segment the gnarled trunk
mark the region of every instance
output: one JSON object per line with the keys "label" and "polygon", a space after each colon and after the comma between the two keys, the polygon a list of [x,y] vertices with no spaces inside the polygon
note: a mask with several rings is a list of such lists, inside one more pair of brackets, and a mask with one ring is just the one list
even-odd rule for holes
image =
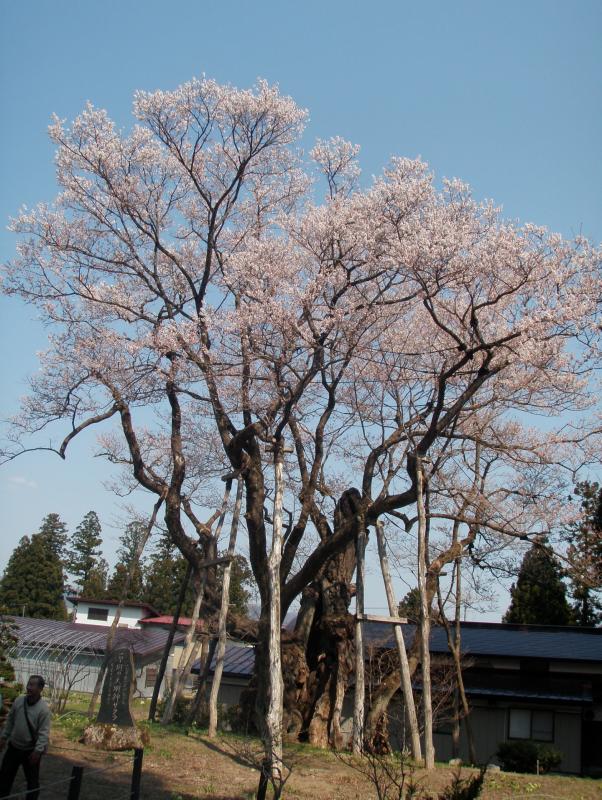
{"label": "gnarled trunk", "polygon": [[[355,589],[351,582],[355,568],[355,545],[352,541],[342,553],[336,555],[325,564],[317,579],[304,589],[294,630],[282,634],[281,655],[284,686],[282,731],[285,739],[306,741],[317,747],[342,746],[341,715],[345,691],[349,684],[354,665],[354,618],[348,611]],[[266,647],[269,608],[264,607],[258,625],[254,675],[251,686],[241,695],[241,705],[244,718],[253,720],[258,730],[266,710],[258,704],[265,691],[270,664],[269,653]]]}
{"label": "gnarled trunk", "polygon": [[318,747],[342,746],[341,715],[344,696],[354,664],[354,619],[348,610],[355,589],[351,582],[356,564],[355,542],[351,542],[343,552],[330,559],[324,566],[318,578],[304,590],[295,627],[290,640],[283,644],[283,659],[285,686],[284,707],[285,732],[288,736],[305,740]]}

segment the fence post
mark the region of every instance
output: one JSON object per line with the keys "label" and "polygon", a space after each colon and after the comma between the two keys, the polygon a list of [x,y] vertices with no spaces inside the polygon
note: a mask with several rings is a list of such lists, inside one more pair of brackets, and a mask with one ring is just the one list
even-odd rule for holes
{"label": "fence post", "polygon": [[67,798],[67,800],[79,800],[83,774],[83,766],[73,766],[72,771]]}
{"label": "fence post", "polygon": [[130,800],[139,800],[142,769],[143,749],[138,747],[134,752],[134,756],[132,776],[130,798]]}

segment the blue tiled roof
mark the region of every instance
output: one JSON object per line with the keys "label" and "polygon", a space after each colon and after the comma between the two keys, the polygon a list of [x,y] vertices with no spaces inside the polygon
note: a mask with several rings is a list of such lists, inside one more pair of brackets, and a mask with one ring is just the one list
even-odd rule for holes
{"label": "blue tiled roof", "polygon": [[[528,626],[492,623],[464,622],[461,627],[462,651],[465,655],[495,656],[519,658],[540,658],[544,659],[595,662],[602,662],[602,629],[587,629],[574,627]],[[394,647],[394,640],[391,626],[383,623],[366,623],[364,627],[366,642],[388,647]],[[445,629],[435,625],[432,629],[430,648],[432,653],[442,653],[448,650]],[[402,625],[405,643],[410,646],[415,632],[415,625]]]}
{"label": "blue tiled roof", "polygon": [[[489,657],[524,658],[538,658],[563,661],[602,662],[602,629],[586,629],[573,627],[525,626],[494,623],[478,623],[464,622],[462,626],[462,652],[466,655]],[[254,647],[244,647],[229,641],[226,647],[224,673],[233,676],[250,677],[253,671]],[[365,644],[388,648],[395,647],[392,626],[385,623],[368,622],[363,625]],[[448,648],[445,630],[435,625],[432,629],[430,648],[432,653],[448,653]],[[402,625],[406,645],[410,647],[416,628],[415,624]],[[199,672],[199,662],[195,662],[193,672]]]}
{"label": "blue tiled roof", "polygon": [[[227,642],[224,658],[224,664],[223,671],[225,675],[237,676],[247,678],[252,675],[254,663],[254,647],[244,646],[231,642]],[[198,673],[200,662],[196,661],[192,668],[192,673]],[[215,654],[211,666],[211,671],[214,670],[216,659]]]}

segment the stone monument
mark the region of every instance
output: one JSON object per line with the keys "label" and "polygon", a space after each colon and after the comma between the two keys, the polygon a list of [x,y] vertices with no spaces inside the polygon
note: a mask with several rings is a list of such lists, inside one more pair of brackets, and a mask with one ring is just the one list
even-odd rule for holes
{"label": "stone monument", "polygon": [[149,740],[147,731],[139,728],[135,725],[131,709],[131,701],[135,684],[135,675],[132,651],[128,648],[117,648],[110,654],[104,676],[99,713],[95,722],[86,728],[81,741],[87,744],[107,750],[120,750],[142,748]]}
{"label": "stone monument", "polygon": [[96,721],[97,723],[133,727],[134,723],[130,705],[133,691],[134,671],[132,651],[123,647],[112,651],[107,665],[101,694],[100,709]]}

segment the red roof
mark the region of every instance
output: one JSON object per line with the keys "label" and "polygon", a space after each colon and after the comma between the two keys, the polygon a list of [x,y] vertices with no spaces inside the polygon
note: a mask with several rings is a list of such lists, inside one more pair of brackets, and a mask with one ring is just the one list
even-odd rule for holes
{"label": "red roof", "polygon": [[[172,625],[174,618],[173,616],[165,615],[144,618],[139,620],[139,624],[147,624],[156,625],[164,627],[168,627]],[[178,628],[189,628],[191,621],[191,617],[178,617]],[[198,620],[196,624],[196,629],[199,631],[204,630],[204,624],[202,620]]]}

